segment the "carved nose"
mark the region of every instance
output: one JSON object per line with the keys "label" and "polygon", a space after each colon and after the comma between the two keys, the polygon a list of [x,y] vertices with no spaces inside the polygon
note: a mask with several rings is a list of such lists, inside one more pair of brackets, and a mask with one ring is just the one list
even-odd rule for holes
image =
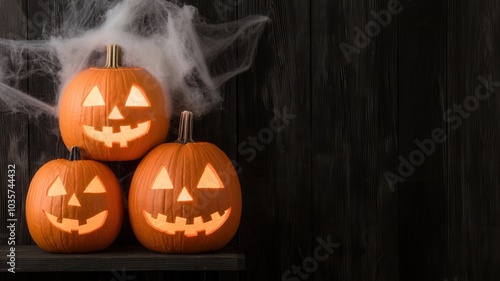
{"label": "carved nose", "polygon": [[68,205],[72,206],[76,206],[80,207],[81,206],[75,194],[73,194],[70,199],[68,203]]}
{"label": "carved nose", "polygon": [[115,106],[108,117],[108,119],[115,120],[120,120],[124,119],[123,115],[120,112],[116,106]]}
{"label": "carved nose", "polygon": [[188,202],[193,201],[193,199],[185,187],[184,186],[179,196],[177,201],[180,202]]}

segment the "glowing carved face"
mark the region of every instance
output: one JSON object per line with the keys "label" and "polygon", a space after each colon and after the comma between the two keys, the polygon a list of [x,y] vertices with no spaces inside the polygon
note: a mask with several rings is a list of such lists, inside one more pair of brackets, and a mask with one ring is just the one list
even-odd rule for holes
{"label": "glowing carved face", "polygon": [[129,215],[134,234],[143,245],[151,250],[164,253],[199,253],[219,249],[228,243],[237,231],[241,215],[241,191],[236,171],[227,157],[220,156],[223,152],[211,143],[198,142],[185,144],[168,143],[158,146],[145,156],[135,171],[129,192]]}
{"label": "glowing carved face", "polygon": [[[205,222],[202,215],[192,218],[192,223],[188,223],[187,218],[176,216],[171,220],[174,222],[168,222],[168,217],[164,214],[159,213],[155,219],[151,213],[144,210],[143,213],[144,217],[151,227],[167,234],[173,235],[177,232],[183,232],[184,236],[191,237],[196,236],[203,231],[206,235],[210,235],[224,224],[231,212],[231,206],[223,211],[222,216],[217,210],[210,214],[210,220]],[[174,195],[176,202],[186,204],[193,204],[193,197],[185,186],[180,187],[174,193],[174,186],[165,167],[163,165],[150,188],[153,190],[170,190]],[[196,189],[207,190],[211,190],[223,189],[224,186],[212,165],[207,163]],[[206,193],[200,193],[208,197]]]}
{"label": "glowing carved face", "polygon": [[122,68],[114,69],[98,68],[90,68],[78,74],[68,85],[63,92],[59,107],[59,123],[62,139],[68,148],[75,146],[81,147],[83,157],[103,161],[123,161],[132,160],[142,157],[151,149],[165,140],[169,127],[169,116],[164,98],[164,91],[158,82],[142,68]]}
{"label": "glowing carved face", "polygon": [[[113,132],[113,126],[102,126],[101,131],[90,125],[83,125],[83,129],[86,135],[95,140],[103,143],[107,147],[112,147],[113,143],[118,143],[122,147],[127,147],[129,142],[137,139],[147,134],[151,126],[151,120],[140,123],[138,123],[136,128],[132,129],[130,125],[120,126],[119,131]],[[149,108],[151,105],[142,91],[137,86],[132,86],[131,90],[125,103],[125,107],[144,107]],[[83,102],[82,107],[99,107],[107,105],[98,87],[94,86],[89,94]],[[126,119],[115,104],[107,118],[109,120],[123,120]]]}
{"label": "glowing carved face", "polygon": [[[103,210],[89,218],[83,218],[84,223],[80,225],[81,218],[63,218],[60,220],[57,216],[50,213],[49,211],[43,210],[44,213],[52,225],[61,230],[68,233],[77,232],[81,235],[95,231],[103,226],[108,216],[108,210]],[[80,208],[82,206],[76,195],[76,193],[68,194],[59,176],[56,179],[49,188],[47,192],[48,197],[66,196],[67,200],[67,208]],[[104,186],[97,175],[88,185],[83,192],[85,194],[95,194],[106,193]]]}
{"label": "glowing carved face", "polygon": [[40,248],[50,252],[75,253],[95,251],[103,249],[109,246],[120,232],[123,216],[123,201],[120,185],[113,172],[105,165],[99,162],[91,160],[80,160],[78,156],[71,160],[61,159],[52,160],[41,167],[35,174],[30,184],[26,200],[26,219],[30,234],[33,239]]}

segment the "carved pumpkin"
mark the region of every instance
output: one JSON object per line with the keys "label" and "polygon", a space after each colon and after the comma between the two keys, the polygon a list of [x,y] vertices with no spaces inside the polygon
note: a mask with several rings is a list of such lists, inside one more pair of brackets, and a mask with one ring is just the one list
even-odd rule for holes
{"label": "carved pumpkin", "polygon": [[165,140],[169,127],[169,112],[167,112],[162,87],[147,71],[141,68],[120,67],[120,50],[117,45],[108,46],[107,63],[104,68],[89,68],[76,75],[68,84],[62,94],[59,109],[59,125],[63,141],[68,148],[75,146],[81,147],[83,157],[103,161],[121,161],[138,159],[143,156],[151,149]]}
{"label": "carved pumpkin", "polygon": [[145,156],[134,173],[129,194],[129,214],[133,231],[140,242],[147,248],[154,251],[165,253],[197,253],[220,249],[230,241],[236,232],[240,221],[242,203],[240,186],[237,174],[228,157],[216,145],[205,142],[193,142],[191,138],[192,124],[192,112],[183,112],[181,117],[179,138],[176,142],[159,145]]}
{"label": "carved pumpkin", "polygon": [[75,147],[71,152],[70,160],[62,159],[52,160],[41,167],[34,176],[30,184],[26,201],[26,218],[29,231],[31,236],[37,245],[44,250],[51,252],[66,253],[76,253],[96,251],[106,248],[113,242],[119,233],[121,227],[123,215],[123,202],[122,195],[118,181],[111,170],[103,164],[92,160],[79,160],[79,149]]}

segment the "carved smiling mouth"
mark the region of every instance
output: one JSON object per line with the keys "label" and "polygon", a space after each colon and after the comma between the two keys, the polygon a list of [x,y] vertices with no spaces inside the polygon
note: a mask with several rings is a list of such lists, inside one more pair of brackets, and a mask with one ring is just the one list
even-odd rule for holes
{"label": "carved smiling mouth", "polygon": [[151,121],[146,121],[138,124],[137,128],[131,129],[131,125],[124,126],[120,126],[120,131],[113,134],[113,127],[109,126],[103,126],[102,131],[98,131],[93,126],[83,125],[83,128],[86,135],[93,139],[97,141],[104,142],[105,146],[112,147],[112,143],[120,143],[120,147],[127,147],[128,142],[141,137],[147,133],[150,129]]}
{"label": "carved smiling mouth", "polygon": [[171,223],[166,221],[167,217],[162,214],[158,214],[157,218],[153,218],[151,214],[143,210],[143,214],[149,224],[155,229],[162,232],[166,233],[170,235],[174,235],[178,231],[184,231],[184,236],[190,237],[197,236],[199,232],[205,231],[205,234],[208,235],[214,232],[222,226],[225,222],[229,216],[231,212],[231,208],[228,208],[221,217],[218,212],[214,212],[211,216],[211,220],[207,222],[203,222],[203,218],[201,216],[195,217],[192,224],[187,224],[187,219],[180,217],[175,217],[175,222]]}
{"label": "carved smiling mouth", "polygon": [[103,211],[92,217],[87,220],[86,224],[79,225],[79,219],[71,219],[63,218],[61,222],[58,222],[58,218],[51,214],[44,210],[44,212],[49,221],[57,228],[65,232],[70,233],[77,230],[80,235],[89,233],[94,231],[102,227],[106,220],[108,211]]}

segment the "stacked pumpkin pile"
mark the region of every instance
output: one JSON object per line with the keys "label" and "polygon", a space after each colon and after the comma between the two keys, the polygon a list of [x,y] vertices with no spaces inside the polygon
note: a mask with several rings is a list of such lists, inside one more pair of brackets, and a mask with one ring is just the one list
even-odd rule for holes
{"label": "stacked pumpkin pile", "polygon": [[128,204],[130,222],[136,238],[148,249],[163,253],[198,253],[220,249],[228,243],[237,231],[241,214],[241,192],[238,177],[228,157],[214,144],[192,141],[192,112],[184,111],[181,115],[178,141],[171,143],[163,143],[168,133],[170,119],[165,100],[164,90],[154,77],[145,70],[137,67],[124,67],[120,65],[121,54],[119,46],[111,45],[108,49],[106,66],[102,68],[89,68],[76,75],[64,90],[60,104],[59,121],[62,139],[71,152],[69,160],[59,159],[48,162],[39,169],[32,179],[26,201],[26,218],[30,234],[37,245],[45,251],[63,253],[79,253],[103,250],[111,245],[121,230],[124,209],[122,188],[112,170],[99,161],[125,161],[143,158],[135,171],[129,191]]}

